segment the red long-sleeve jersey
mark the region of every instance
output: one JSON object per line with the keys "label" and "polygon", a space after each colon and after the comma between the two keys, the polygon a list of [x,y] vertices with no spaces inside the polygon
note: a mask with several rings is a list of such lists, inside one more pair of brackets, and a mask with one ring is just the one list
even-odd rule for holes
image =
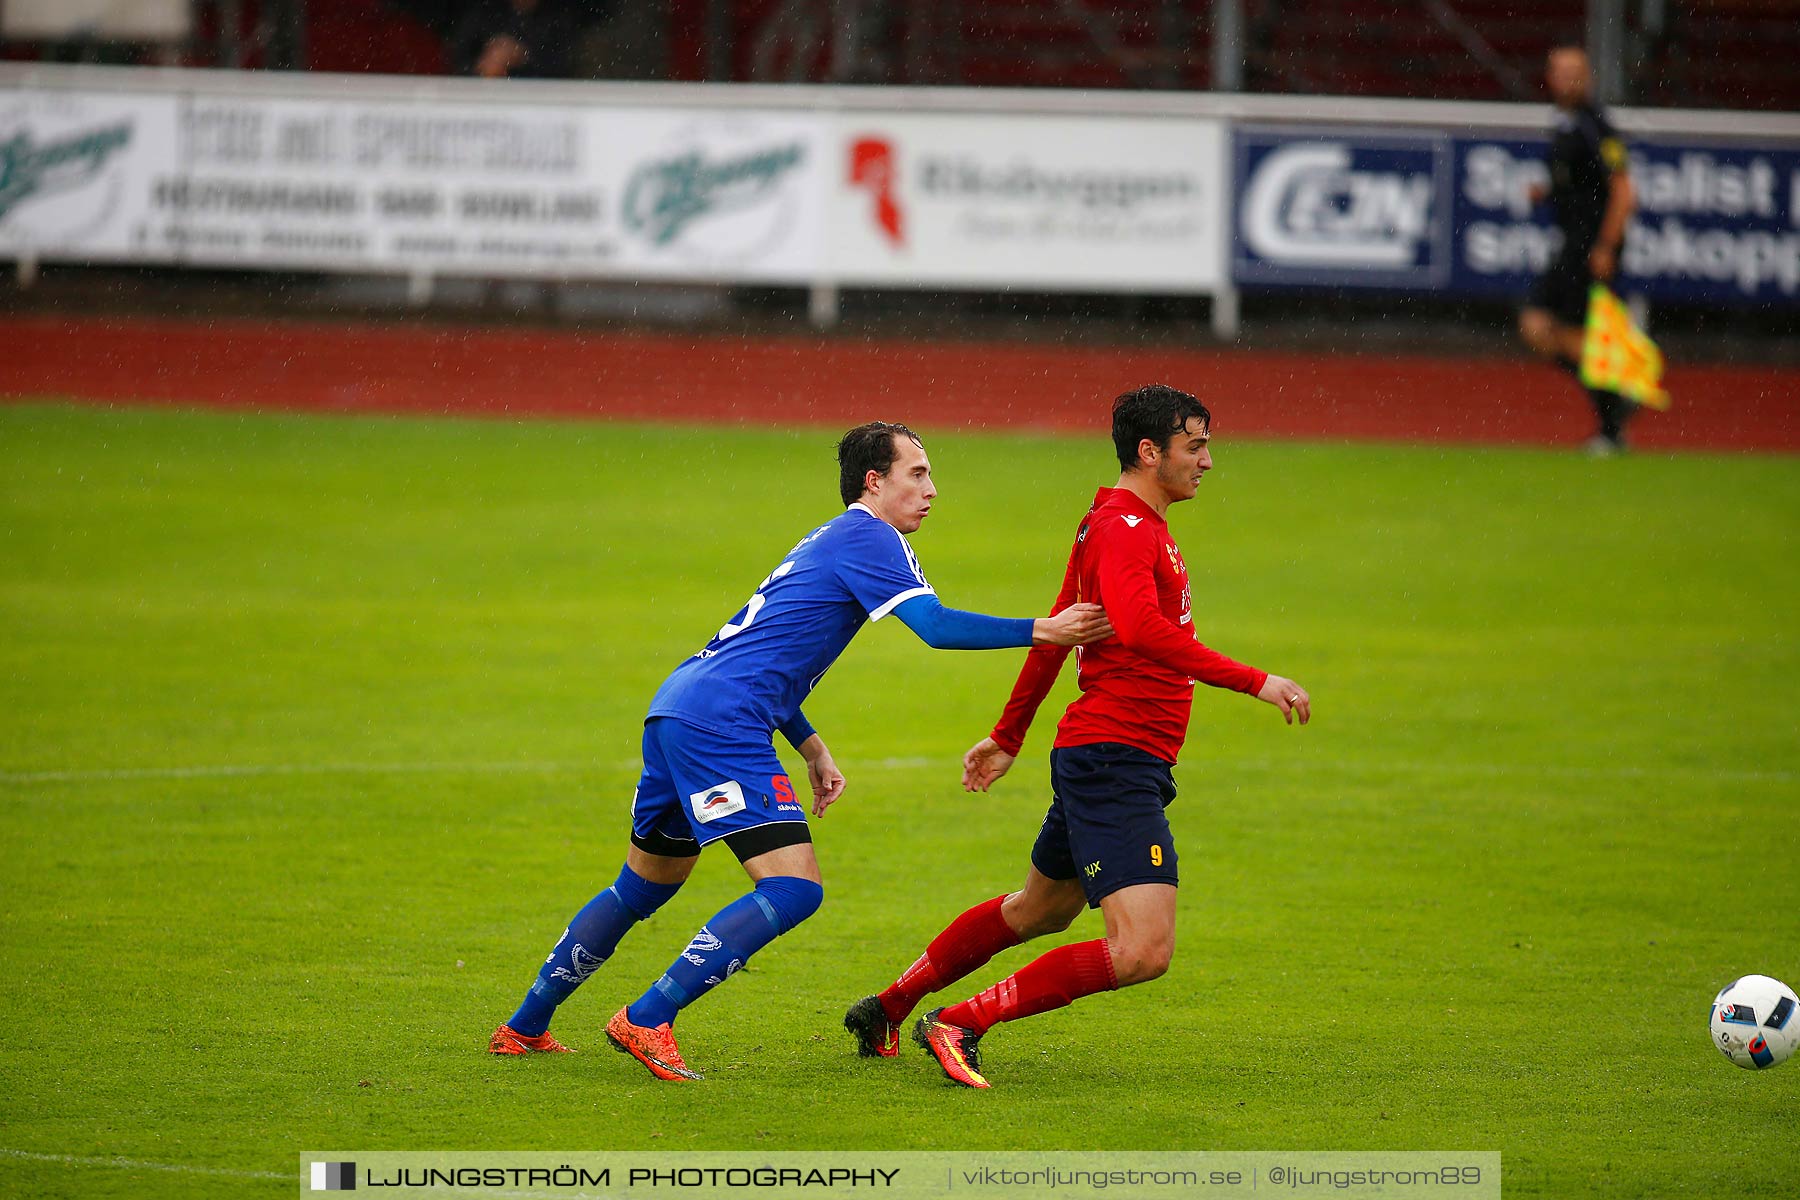
{"label": "red long-sleeve jersey", "polygon": [[[1077,649],[1079,696],[1064,713],[1054,745],[1058,747],[1120,741],[1174,763],[1187,733],[1195,681],[1253,695],[1261,690],[1268,674],[1218,653],[1194,639],[1188,571],[1164,519],[1130,490],[1102,487],[1080,525],[1052,614],[1080,601],[1102,604],[1115,636]],[[992,737],[1005,752],[1016,755],[1039,706],[1052,687],[1068,652],[1066,647],[1042,646],[1031,649]]]}

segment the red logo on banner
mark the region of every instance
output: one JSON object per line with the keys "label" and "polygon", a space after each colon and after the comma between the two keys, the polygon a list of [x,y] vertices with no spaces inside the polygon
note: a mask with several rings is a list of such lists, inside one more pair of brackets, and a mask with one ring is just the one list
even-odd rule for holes
{"label": "red logo on banner", "polygon": [[849,181],[852,186],[864,188],[870,192],[874,202],[874,220],[894,247],[902,247],[905,241],[902,222],[902,211],[895,197],[896,169],[894,147],[889,139],[878,137],[862,137],[853,142],[850,148]]}

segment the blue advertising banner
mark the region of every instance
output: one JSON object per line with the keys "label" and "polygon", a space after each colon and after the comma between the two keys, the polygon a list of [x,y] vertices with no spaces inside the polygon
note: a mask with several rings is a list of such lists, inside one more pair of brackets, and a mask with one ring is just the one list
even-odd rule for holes
{"label": "blue advertising banner", "polygon": [[1233,146],[1237,201],[1233,217],[1233,277],[1240,283],[1310,286],[1342,285],[1437,290],[1451,280],[1451,140],[1443,135],[1239,128]]}
{"label": "blue advertising banner", "polygon": [[[1545,137],[1524,133],[1477,137],[1264,127],[1239,129],[1233,144],[1236,179],[1232,234],[1234,282],[1248,286],[1349,287],[1519,298],[1555,255],[1560,239],[1547,206],[1530,204],[1531,187],[1547,181]],[[1800,306],[1800,141],[1787,147],[1660,139],[1630,142],[1631,171],[1637,202],[1622,256],[1618,290],[1662,301],[1736,305]]]}
{"label": "blue advertising banner", "polygon": [[[1651,299],[1737,305],[1800,305],[1800,148],[1741,147],[1661,140],[1628,143],[1636,210],[1628,226],[1617,289],[1642,293]],[[1543,138],[1456,140],[1455,259],[1451,288],[1457,292],[1522,294],[1561,243],[1546,206],[1531,206],[1528,189],[1547,180]]]}

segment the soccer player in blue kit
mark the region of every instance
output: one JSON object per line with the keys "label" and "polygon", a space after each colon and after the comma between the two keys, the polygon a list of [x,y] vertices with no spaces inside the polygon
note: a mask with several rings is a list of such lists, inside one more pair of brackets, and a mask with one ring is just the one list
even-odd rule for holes
{"label": "soccer player in blue kit", "polygon": [[678,1012],[740,969],[752,954],[817,911],[824,893],[804,809],[771,743],[778,729],[807,763],[813,816],[822,816],[846,784],[824,742],[802,713],[799,705],[864,624],[894,613],[927,644],[937,649],[991,649],[1037,645],[1075,646],[1112,633],[1099,605],[1075,604],[1054,617],[1010,619],[948,609],[938,601],[904,535],[918,530],[937,494],[919,437],[903,425],[875,422],[850,430],[837,447],[844,512],[801,539],[710,641],[669,676],[652,700],[643,731],[641,776],[633,803],[630,847],[618,878],[573,917],[519,1008],[490,1038],[492,1054],[569,1051],[547,1031],[554,1010],[610,956],[630,926],[648,917],[679,890],[706,845],[721,840],[735,852],[754,888],[712,917],[641,997],[614,1014],[604,1029],[609,1041],[663,1080],[697,1080],[675,1043],[671,1027]]}

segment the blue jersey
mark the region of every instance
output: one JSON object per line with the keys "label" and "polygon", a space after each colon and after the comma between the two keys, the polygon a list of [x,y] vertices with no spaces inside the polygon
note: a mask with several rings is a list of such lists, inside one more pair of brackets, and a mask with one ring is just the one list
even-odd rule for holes
{"label": "blue jersey", "polygon": [[755,733],[766,736],[792,719],[803,701],[866,621],[881,619],[911,597],[934,594],[904,536],[859,502],[798,543],[708,644],[669,675],[652,700],[648,717],[668,716],[720,733]]}

